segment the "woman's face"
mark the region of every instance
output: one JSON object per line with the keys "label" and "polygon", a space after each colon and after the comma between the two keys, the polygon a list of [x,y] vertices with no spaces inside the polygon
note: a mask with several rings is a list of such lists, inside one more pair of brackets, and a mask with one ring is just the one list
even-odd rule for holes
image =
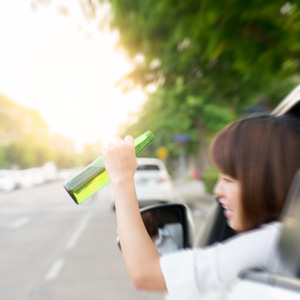
{"label": "woman's face", "polygon": [[225,216],[227,220],[229,226],[236,231],[242,231],[241,213],[240,196],[240,190],[241,190],[239,181],[227,175],[220,173],[219,179],[214,189],[215,195],[219,197],[219,201],[223,207]]}

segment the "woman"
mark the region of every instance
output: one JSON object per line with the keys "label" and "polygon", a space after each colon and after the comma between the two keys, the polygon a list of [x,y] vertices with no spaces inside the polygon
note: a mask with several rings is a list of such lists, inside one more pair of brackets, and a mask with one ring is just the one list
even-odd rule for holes
{"label": "woman", "polygon": [[105,165],[115,193],[116,210],[119,234],[122,247],[122,251],[129,274],[134,285],[139,289],[168,291],[170,295],[175,295],[180,299],[192,299],[208,295],[211,291],[221,290],[233,280],[242,270],[257,268],[273,270],[272,259],[275,255],[274,248],[280,227],[279,220],[282,208],[290,185],[296,171],[300,166],[300,123],[295,117],[262,115],[239,120],[230,124],[219,133],[214,140],[211,147],[211,159],[220,172],[219,180],[214,191],[224,209],[224,213],[227,218],[229,226],[239,233],[234,237],[222,243],[218,243],[200,250],[185,250],[160,257],[143,224],[139,211],[133,178],[137,165],[132,137],[127,136],[124,140],[110,145],[103,150]]}

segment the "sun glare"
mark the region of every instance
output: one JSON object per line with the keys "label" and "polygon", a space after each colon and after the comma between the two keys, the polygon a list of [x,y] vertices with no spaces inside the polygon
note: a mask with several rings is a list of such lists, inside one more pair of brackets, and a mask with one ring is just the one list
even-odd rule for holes
{"label": "sun glare", "polygon": [[[18,1],[18,5],[13,1],[0,2],[0,38],[4,46],[2,51],[5,55],[0,58],[1,72],[4,76],[0,76],[0,93],[6,95],[23,106],[37,110],[45,120],[52,132],[61,134],[75,140],[78,144],[95,142],[100,140],[104,142],[114,137],[120,125],[128,120],[130,113],[138,111],[146,98],[145,94],[139,89],[127,94],[122,94],[121,89],[115,83],[130,70],[131,66],[123,54],[115,49],[118,35],[107,30],[100,31],[97,20],[88,21],[83,17],[78,1],[52,1],[50,5],[33,10],[30,7],[30,1]],[[66,16],[60,13],[58,3],[66,5],[67,10]],[[20,8],[15,9],[16,5]]]}

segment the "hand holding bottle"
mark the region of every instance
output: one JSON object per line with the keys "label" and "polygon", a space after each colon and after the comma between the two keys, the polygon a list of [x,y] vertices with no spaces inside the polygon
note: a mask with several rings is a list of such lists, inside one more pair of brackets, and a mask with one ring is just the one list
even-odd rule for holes
{"label": "hand holding bottle", "polygon": [[[104,167],[104,162],[102,155],[94,161],[83,169],[77,174],[68,180],[63,186],[72,198],[77,204],[81,204],[87,199],[110,182],[108,175]],[[149,130],[134,139],[135,156],[155,138],[151,131]],[[132,148],[132,138],[128,137],[126,140],[118,142],[119,146]],[[114,156],[114,160],[118,160],[120,163],[124,159],[120,159],[115,155],[111,154],[111,156]],[[110,150],[111,150],[117,146],[111,143]],[[116,173],[121,174],[122,170],[113,172]],[[129,154],[131,150],[127,153],[132,159],[132,152],[130,155]],[[119,167],[120,168],[125,167],[121,163]],[[122,156],[122,151],[118,152]],[[112,161],[111,164],[115,165]],[[136,165],[134,171],[134,173],[136,169]],[[123,144],[126,142],[125,146]]]}
{"label": "hand holding bottle", "polygon": [[115,143],[110,144],[102,150],[102,155],[104,160],[105,168],[107,172],[112,185],[127,181],[134,178],[133,177],[138,165],[137,160],[135,154],[135,150],[134,139],[130,136],[126,136],[124,140],[119,140]]}

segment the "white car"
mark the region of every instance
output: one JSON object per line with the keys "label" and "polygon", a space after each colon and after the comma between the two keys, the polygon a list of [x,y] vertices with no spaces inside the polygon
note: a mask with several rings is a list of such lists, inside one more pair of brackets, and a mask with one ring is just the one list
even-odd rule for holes
{"label": "white car", "polygon": [[163,161],[159,159],[153,158],[138,158],[138,167],[135,173],[134,178],[136,188],[137,198],[140,206],[143,206],[156,203],[160,203],[171,202],[173,199],[173,186],[169,174]]}
{"label": "white car", "polygon": [[[170,176],[164,163],[162,160],[155,158],[138,158],[138,167],[135,173],[134,178],[135,183],[138,202],[140,207],[142,207],[153,204],[163,203],[167,203],[173,201],[173,184],[171,180]],[[112,193],[112,201],[114,202],[113,191]]]}
{"label": "white car", "polygon": [[16,175],[16,171],[12,170],[0,170],[0,190],[3,191],[10,191],[16,188],[17,182]]}

